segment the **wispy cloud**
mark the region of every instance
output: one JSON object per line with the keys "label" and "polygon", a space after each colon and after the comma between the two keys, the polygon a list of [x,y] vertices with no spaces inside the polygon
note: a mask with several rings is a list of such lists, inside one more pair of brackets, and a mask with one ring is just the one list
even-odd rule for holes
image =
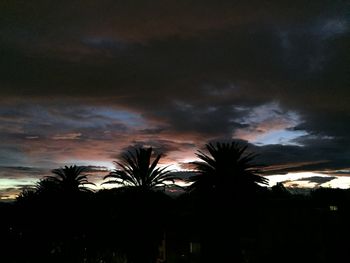
{"label": "wispy cloud", "polygon": [[73,140],[80,139],[82,134],[78,132],[79,133],[72,133],[62,134],[54,135],[52,138],[52,139],[57,140]]}

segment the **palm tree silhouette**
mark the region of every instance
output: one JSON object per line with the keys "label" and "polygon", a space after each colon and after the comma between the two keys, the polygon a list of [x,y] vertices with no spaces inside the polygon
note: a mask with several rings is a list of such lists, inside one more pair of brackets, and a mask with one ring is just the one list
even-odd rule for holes
{"label": "palm tree silhouette", "polygon": [[87,168],[83,166],[79,166],[73,165],[75,166],[65,166],[64,168],[54,169],[52,170],[53,176],[48,176],[37,185],[37,189],[44,189],[49,188],[53,189],[56,184],[57,189],[67,193],[88,192],[92,191],[84,185],[95,185],[87,180],[87,175],[82,174],[87,171]]}
{"label": "palm tree silhouette", "polygon": [[123,154],[121,158],[121,162],[116,161],[115,164],[120,167],[120,169],[116,169],[108,174],[104,179],[110,178],[112,179],[103,184],[115,184],[120,185],[126,187],[135,187],[146,190],[153,190],[171,185],[177,177],[173,176],[170,171],[166,170],[167,167],[162,167],[164,168],[157,167],[159,161],[161,157],[161,154],[156,155],[155,159],[152,162],[152,155],[153,151],[152,147],[148,148],[139,147],[132,150],[134,151],[128,151]]}
{"label": "palm tree silhouette", "polygon": [[[254,221],[255,218],[256,194],[260,188],[259,184],[267,184],[268,180],[260,175],[260,166],[253,162],[256,155],[246,152],[247,147],[235,142],[225,143],[216,142],[205,145],[207,152],[198,151],[196,155],[200,160],[193,163],[197,170],[197,174],[188,180],[193,183],[188,187],[195,204],[196,216],[203,222],[199,226],[199,230],[202,236],[203,248],[206,247],[203,251],[203,256],[204,262],[243,262],[243,255],[242,251],[241,238],[255,230],[257,225]],[[219,242],[222,240],[228,240],[224,242]]]}
{"label": "palm tree silhouette", "polygon": [[59,192],[60,187],[56,180],[53,180],[53,178],[49,176],[47,177],[42,179],[35,184],[35,190],[36,194],[52,194],[57,192],[58,190]]}
{"label": "palm tree silhouette", "polygon": [[158,247],[162,238],[168,213],[167,209],[170,205],[169,197],[162,191],[157,191],[171,185],[176,178],[166,167],[157,167],[162,154],[157,154],[153,157],[153,148],[134,147],[131,151],[127,151],[122,154],[120,162],[115,162],[117,168],[104,178],[109,180],[104,184],[116,184],[123,187],[117,191],[119,203],[118,210],[123,216],[119,224],[123,226],[123,229],[118,228],[118,233],[122,238],[123,241],[121,245],[129,260],[136,263],[154,262],[158,251]]}
{"label": "palm tree silhouette", "polygon": [[214,191],[222,192],[233,189],[245,191],[255,189],[261,184],[265,185],[268,183],[268,179],[259,175],[261,165],[254,164],[253,161],[256,156],[255,154],[246,152],[247,146],[242,146],[236,142],[226,143],[217,142],[216,144],[210,143],[205,145],[209,155],[198,150],[197,157],[203,161],[197,161],[193,163],[196,167],[198,174],[190,178],[190,182],[194,182],[189,187],[189,191],[198,190],[202,190],[208,193]]}

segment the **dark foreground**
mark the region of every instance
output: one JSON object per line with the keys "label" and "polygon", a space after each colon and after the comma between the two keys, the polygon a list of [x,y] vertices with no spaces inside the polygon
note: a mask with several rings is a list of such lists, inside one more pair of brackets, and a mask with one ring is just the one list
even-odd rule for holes
{"label": "dark foreground", "polygon": [[213,198],[196,194],[184,194],[174,199],[161,192],[146,192],[131,190],[107,190],[96,193],[80,193],[75,196],[65,197],[49,196],[37,198],[28,196],[21,198],[13,203],[3,203],[0,208],[1,262],[26,263],[48,262],[57,263],[70,262],[123,263],[134,263],[165,262],[169,263],[192,262],[320,262],[347,262],[350,257],[349,241],[350,235],[350,192],[346,190],[321,189],[312,192],[310,196],[293,195],[282,189],[275,188],[271,190],[267,189],[253,195],[223,196]]}

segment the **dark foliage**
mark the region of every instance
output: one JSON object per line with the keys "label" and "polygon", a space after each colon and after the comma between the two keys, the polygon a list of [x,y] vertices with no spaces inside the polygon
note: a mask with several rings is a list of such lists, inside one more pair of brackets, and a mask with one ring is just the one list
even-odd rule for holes
{"label": "dark foliage", "polygon": [[129,151],[123,154],[120,162],[114,162],[120,169],[115,170],[105,177],[105,179],[112,179],[106,182],[108,184],[115,184],[120,185],[126,187],[137,187],[141,189],[147,190],[151,190],[155,189],[164,188],[170,184],[168,183],[174,183],[174,180],[178,178],[165,169],[168,167],[162,167],[164,168],[157,167],[159,161],[162,155],[158,154],[152,162],[152,158],[153,148],[141,148],[135,148],[133,152]]}

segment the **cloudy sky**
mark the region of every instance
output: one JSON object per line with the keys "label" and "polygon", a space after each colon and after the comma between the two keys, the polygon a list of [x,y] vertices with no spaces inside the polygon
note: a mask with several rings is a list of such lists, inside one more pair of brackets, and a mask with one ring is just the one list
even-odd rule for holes
{"label": "cloudy sky", "polygon": [[[250,143],[249,149],[260,154],[259,161],[270,165],[270,174],[282,174],[280,180],[293,185],[297,183],[314,186],[334,183],[343,187],[350,185],[347,176],[350,172],[350,52],[350,27],[349,2],[336,0],[302,1],[238,1],[227,0],[213,1],[201,0],[117,1],[113,0],[41,1],[11,1],[0,1],[0,191],[3,199],[18,188],[40,178],[51,169],[67,164],[89,165],[111,168],[119,153],[130,145],[149,145],[164,153],[163,164],[173,163],[173,169],[180,169],[195,158],[195,151],[209,141],[239,139]],[[297,178],[293,177],[295,172],[304,172]]]}

